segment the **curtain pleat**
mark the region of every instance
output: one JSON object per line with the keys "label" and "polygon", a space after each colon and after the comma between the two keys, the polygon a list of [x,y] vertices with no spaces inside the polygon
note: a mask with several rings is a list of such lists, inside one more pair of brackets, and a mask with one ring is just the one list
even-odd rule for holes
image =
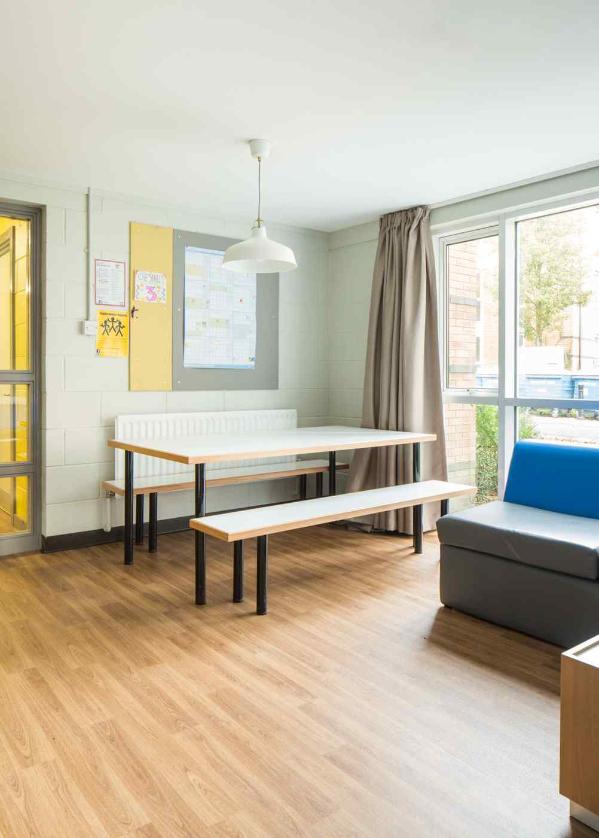
{"label": "curtain pleat", "polygon": [[[421,445],[421,479],[447,479],[447,472],[439,350],[436,279],[428,207],[416,207],[382,216],[380,223],[379,238],[373,275],[363,399],[362,426],[387,430],[422,431],[436,433],[437,441]],[[356,451],[350,470],[349,492],[412,481],[412,450],[411,445]],[[411,510],[397,510],[372,516],[372,528],[407,533],[412,531]],[[428,505],[424,511],[424,528],[433,529],[438,515],[437,505]]]}

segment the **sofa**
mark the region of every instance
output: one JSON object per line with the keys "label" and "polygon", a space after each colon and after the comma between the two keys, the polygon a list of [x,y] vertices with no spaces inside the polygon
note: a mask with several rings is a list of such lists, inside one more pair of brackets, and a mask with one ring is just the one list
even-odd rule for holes
{"label": "sofa", "polygon": [[440,543],[440,597],[443,604],[469,614],[525,633],[564,647],[571,647],[599,633],[599,448],[566,445],[522,440],[515,445],[503,500],[498,500],[439,518],[437,526]]}

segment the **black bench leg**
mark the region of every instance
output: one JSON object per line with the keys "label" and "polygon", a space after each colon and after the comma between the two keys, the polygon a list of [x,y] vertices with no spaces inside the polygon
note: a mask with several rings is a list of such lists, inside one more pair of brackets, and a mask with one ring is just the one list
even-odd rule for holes
{"label": "black bench leg", "polygon": [[[195,603],[203,606],[206,602],[206,572],[205,549],[205,533],[195,530]],[[195,511],[196,517],[202,517],[205,515],[206,475],[206,467],[205,463],[195,464]]]}
{"label": "black bench leg", "polygon": [[423,509],[422,505],[413,506],[413,544],[415,553],[420,554],[423,552],[423,530],[422,513]]}
{"label": "black bench leg", "polygon": [[154,553],[157,552],[158,520],[158,494],[154,492],[149,495],[149,529],[148,548],[150,553]]}
{"label": "black bench leg", "polygon": [[236,541],[234,544],[234,564],[233,587],[233,602],[236,603],[242,602],[244,597],[244,545],[243,541]]}
{"label": "black bench leg", "polygon": [[127,566],[133,564],[134,541],[133,524],[133,516],[134,498],[133,485],[134,475],[133,452],[125,450],[125,493],[124,538],[124,562]]}
{"label": "black bench leg", "polygon": [[135,530],[135,543],[139,545],[143,544],[144,534],[144,495],[139,493],[136,497],[136,507]]}
{"label": "black bench leg", "polygon": [[328,470],[329,480],[329,495],[336,495],[336,452],[332,450],[329,454],[329,466]]}
{"label": "black bench leg", "polygon": [[448,514],[449,508],[449,500],[447,499],[442,499],[441,502],[441,516],[444,516]]}
{"label": "black bench leg", "polygon": [[299,480],[299,489],[300,499],[305,500],[307,497],[307,475],[303,474],[305,475],[300,475]]}
{"label": "black bench leg", "polygon": [[323,474],[324,473],[320,472],[316,474],[316,497],[323,497],[324,487]]}
{"label": "black bench leg", "polygon": [[258,615],[263,615],[267,614],[267,585],[268,563],[268,535],[257,536],[257,607],[256,611]]}
{"label": "black bench leg", "polygon": [[[423,509],[422,505],[413,506],[413,537],[414,551],[418,554],[423,553]],[[421,476],[420,443],[413,443],[413,482],[420,482]]]}

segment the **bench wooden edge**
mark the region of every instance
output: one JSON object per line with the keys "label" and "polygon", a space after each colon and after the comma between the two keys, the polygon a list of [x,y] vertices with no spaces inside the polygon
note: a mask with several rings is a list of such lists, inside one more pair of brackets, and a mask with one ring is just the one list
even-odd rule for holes
{"label": "bench wooden edge", "polygon": [[[326,465],[314,466],[309,466],[310,461],[306,461],[306,467],[298,469],[285,469],[269,472],[255,472],[236,476],[218,477],[217,473],[209,474],[206,480],[207,485],[218,486],[262,481],[322,473],[326,473],[328,469]],[[195,489],[195,482],[193,478],[181,483],[158,483],[154,485],[139,487],[134,487],[134,495],[142,494],[165,493]],[[102,490],[112,492],[116,495],[124,496],[126,490],[122,486],[116,485],[114,481],[106,480],[101,483]],[[349,468],[349,463],[337,463],[336,470],[345,470]]]}
{"label": "bench wooden edge", "polygon": [[[303,520],[278,524],[266,527],[257,527],[232,534],[210,525],[210,516],[202,518],[191,518],[189,524],[190,528],[199,531],[223,541],[230,543],[250,538],[330,523],[341,520],[349,520],[360,517],[434,502],[452,498],[471,495],[477,492],[477,487],[465,485],[461,488],[443,492],[439,491],[418,499],[408,499],[404,502],[397,502],[387,503],[342,513],[325,514]],[[313,499],[303,501],[295,501],[296,504],[311,503]],[[258,507],[256,511],[264,511],[266,507]]]}

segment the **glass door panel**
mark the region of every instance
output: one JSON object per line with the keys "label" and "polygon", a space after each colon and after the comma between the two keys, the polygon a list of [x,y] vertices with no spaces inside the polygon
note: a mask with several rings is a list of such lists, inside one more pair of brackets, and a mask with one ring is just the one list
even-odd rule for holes
{"label": "glass door panel", "polygon": [[33,421],[36,416],[36,373],[32,343],[33,304],[31,274],[32,258],[31,239],[32,221],[28,218],[0,215],[0,555],[32,549],[39,545],[39,514],[32,515],[34,495],[38,498],[36,475],[39,459],[35,444]]}
{"label": "glass door panel", "polygon": [[30,326],[31,319],[30,280],[30,221],[0,218],[0,255],[0,370],[29,370],[31,365],[30,345],[31,341]]}
{"label": "glass door panel", "polygon": [[30,384],[12,384],[5,382],[0,384],[0,463],[24,463],[30,461],[30,438],[29,434],[30,422]]}
{"label": "glass door panel", "polygon": [[30,518],[30,479],[28,475],[0,477],[0,537],[6,537],[7,535],[22,534],[30,530],[29,522]]}

